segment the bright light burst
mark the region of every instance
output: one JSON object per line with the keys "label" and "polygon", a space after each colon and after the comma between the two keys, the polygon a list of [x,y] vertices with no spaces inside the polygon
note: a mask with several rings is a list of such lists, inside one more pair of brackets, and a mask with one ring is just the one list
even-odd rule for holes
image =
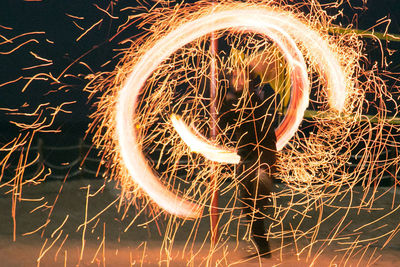
{"label": "bright light burst", "polygon": [[[395,235],[398,227],[373,239],[364,239],[361,230],[376,227],[378,219],[354,230],[351,234],[343,236],[342,231],[350,227],[349,215],[353,210],[372,211],[377,185],[389,168],[398,166],[399,157],[381,159],[391,147],[397,154],[397,143],[390,131],[399,129],[389,123],[386,104],[392,102],[397,107],[384,82],[376,74],[378,69],[364,69],[366,58],[363,52],[363,43],[356,33],[332,34],[334,17],[328,16],[321,5],[311,0],[297,5],[282,1],[264,0],[245,3],[230,1],[174,5],[168,2],[161,2],[159,7],[141,14],[143,35],[133,40],[121,63],[111,75],[102,73],[90,76],[91,80],[85,89],[100,99],[92,116],[95,146],[102,149],[102,163],[110,166],[107,175],[116,179],[121,189],[121,198],[131,205],[144,209],[152,203],[150,214],[164,211],[169,221],[164,243],[168,260],[175,233],[184,224],[194,224],[193,229],[208,215],[202,210],[209,205],[211,194],[217,188],[226,200],[220,207],[222,237],[213,249],[222,248],[227,240],[238,242],[242,238],[250,238],[249,230],[239,233],[242,218],[237,187],[241,181],[235,177],[235,165],[240,159],[236,152],[238,148],[233,136],[235,129],[245,118],[240,118],[236,125],[222,129],[212,138],[211,129],[219,121],[211,115],[211,107],[220,108],[230,82],[227,74],[236,69],[246,70],[265,69],[271,70],[261,81],[271,85],[280,101],[276,104],[274,117],[280,119],[276,131],[279,154],[278,168],[280,184],[272,194],[271,214],[264,214],[272,222],[269,231],[271,240],[279,240],[280,245],[273,253],[280,251],[281,262],[283,249],[288,246],[294,246],[296,256],[306,255],[311,265],[331,243],[337,242],[348,256],[358,254],[361,260],[370,243],[386,237],[387,243]],[[27,132],[0,148],[6,155],[1,163],[4,169],[11,154],[21,153],[13,181],[0,184],[0,188],[11,187],[13,191],[13,215],[15,220],[16,195],[21,199],[22,185],[29,183],[40,183],[39,177],[48,175],[43,166],[30,181],[23,181],[24,171],[29,164],[28,153],[34,135],[40,131],[50,131],[53,120],[65,103],[58,107],[49,107],[43,103],[31,114],[12,109],[6,111],[37,119],[31,124],[14,123]],[[215,99],[211,99],[209,89],[211,62],[216,62],[218,91]],[[223,43],[217,56],[209,51],[211,32]],[[34,80],[47,79],[59,83],[59,77],[41,73],[31,78],[23,90]],[[244,93],[235,109],[240,112],[247,108],[248,97]],[[336,220],[330,233],[321,233],[320,227],[330,220]],[[185,246],[202,238],[193,230],[187,238]],[[245,56],[242,60],[235,59],[229,51],[235,49]],[[361,186],[361,196],[355,201],[355,185]],[[377,101],[367,100],[366,93],[373,93]],[[51,114],[46,121],[44,110]],[[20,148],[28,144],[28,152]],[[377,112],[373,115],[365,115],[372,110]],[[85,242],[82,236],[82,256]],[[310,13],[301,12],[305,6]],[[224,249],[222,259],[228,254]],[[210,183],[210,177],[218,178]]]}
{"label": "bright light burst", "polygon": [[[374,76],[368,77],[368,82],[360,83],[359,77],[366,74],[360,66],[361,54],[361,43],[355,34],[335,36],[328,33],[329,21],[317,7],[315,12],[305,17],[292,6],[282,6],[268,2],[261,4],[224,2],[216,5],[201,3],[174,9],[158,9],[143,19],[154,22],[151,35],[139,41],[126,56],[123,67],[119,69],[112,86],[108,89],[98,107],[103,120],[99,133],[107,128],[107,135],[97,135],[96,139],[99,144],[113,142],[112,146],[107,145],[104,152],[113,155],[124,194],[128,196],[137,190],[136,184],[161,207],[172,214],[187,217],[198,217],[211,189],[207,181],[211,171],[202,157],[188,154],[186,145],[176,133],[169,118],[174,113],[182,114],[186,121],[197,124],[206,137],[211,125],[209,107],[212,102],[207,95],[208,68],[211,56],[206,48],[210,32],[215,32],[231,46],[244,51],[253,62],[262,49],[269,56],[263,61],[277,62],[282,55],[286,63],[287,75],[291,85],[290,103],[277,130],[278,149],[288,146],[280,154],[280,177],[289,189],[275,194],[276,198],[306,193],[308,200],[300,206],[304,208],[315,205],[321,207],[366,179],[371,171],[371,164],[365,164],[376,161],[376,155],[369,154],[369,149],[380,149],[381,136],[377,136],[378,143],[365,136],[384,125],[374,126],[362,119],[362,111],[365,91],[383,87]],[[302,131],[296,133],[308,104],[310,91],[314,94],[312,102],[319,110],[314,117],[314,130],[305,138]],[[227,80],[223,74],[243,63],[232,62],[229,55],[220,54],[218,58],[220,91],[217,97],[219,101],[223,98]],[[218,187],[234,176],[230,166],[219,166],[215,172],[217,177],[226,177],[219,180]],[[352,151],[361,144],[366,147],[359,152],[363,154],[355,169],[350,171],[348,164]],[[229,133],[233,129],[221,129],[215,140],[224,146],[235,146]],[[283,210],[275,212],[274,217],[277,222],[282,221],[288,211],[297,210],[297,204],[293,203]],[[158,160],[151,169],[143,152],[150,154],[160,150]],[[186,159],[187,176],[183,181],[176,175],[182,164],[182,159]],[[156,21],[162,14],[169,19]],[[154,169],[158,169],[162,178],[156,176]],[[194,181],[185,187],[186,181]],[[367,188],[371,185],[363,182]]]}
{"label": "bright light burst", "polygon": [[346,96],[345,88],[351,91],[351,83],[345,81],[350,79],[346,75],[335,54],[327,42],[313,30],[287,12],[271,7],[245,6],[225,4],[201,13],[198,17],[182,24],[155,42],[153,46],[144,53],[135,65],[124,86],[118,93],[116,109],[116,132],[118,148],[125,166],[136,183],[160,206],[173,214],[194,217],[199,215],[199,207],[177,198],[176,194],[166,191],[148,167],[139,147],[132,116],[138,116],[134,110],[137,105],[137,98],[146,81],[162,62],[179,49],[192,42],[212,32],[225,29],[229,31],[233,29],[245,32],[259,33],[270,39],[278,46],[288,63],[291,75],[292,91],[290,104],[284,120],[277,129],[277,146],[279,151],[292,138],[301,122],[304,112],[308,105],[309,84],[305,62],[296,42],[301,44],[310,59],[327,81],[327,89],[331,106],[339,112],[343,110]]}
{"label": "bright light burst", "polygon": [[[352,191],[353,186],[362,183],[367,190],[371,185],[370,174],[378,156],[370,153],[371,149],[383,151],[381,130],[385,123],[371,124],[362,115],[366,92],[373,90],[378,94],[385,91],[384,85],[372,72],[366,73],[360,66],[362,43],[355,34],[329,35],[330,21],[318,7],[305,17],[292,6],[280,5],[272,2],[254,3],[225,2],[218,4],[199,3],[172,9],[156,9],[144,18],[144,22],[152,24],[151,33],[138,41],[127,54],[111,85],[109,79],[98,87],[108,86],[98,106],[98,114],[103,118],[95,141],[100,145],[105,144],[105,154],[113,157],[123,196],[136,199],[144,191],[158,206],[174,215],[195,218],[203,214],[201,210],[206,204],[213,189],[208,181],[211,174],[219,178],[215,186],[235,191],[237,181],[229,179],[234,176],[233,166],[223,165],[216,166],[202,156],[190,154],[187,146],[191,143],[176,132],[177,122],[169,119],[172,114],[180,114],[185,121],[197,125],[201,135],[208,136],[212,121],[209,111],[211,105],[220,106],[229,82],[224,75],[235,68],[244,68],[252,61],[254,66],[273,64],[284,61],[284,66],[275,67],[275,92],[290,94],[290,103],[284,114],[273,114],[283,118],[276,131],[280,153],[279,166],[279,177],[287,189],[274,193],[271,236],[283,238],[289,234],[277,229],[289,213],[298,213],[302,221],[309,217],[308,213],[328,207],[338,197]],[[246,62],[234,62],[227,52],[217,55],[219,93],[216,100],[210,100],[207,87],[211,55],[207,49],[209,36],[213,32],[228,45],[246,54],[248,58]],[[232,137],[232,129],[220,129],[213,147],[235,147]],[[318,110],[313,117],[312,131],[298,130],[309,102]],[[289,233],[299,238],[318,234],[318,227],[325,219],[321,214],[315,226],[306,231],[294,231]],[[355,168],[350,168],[348,163],[356,150],[358,160]],[[276,203],[287,198],[293,199],[284,207],[277,208]],[[372,204],[365,193],[360,209]],[[147,155],[157,153],[158,160],[149,165],[149,160]],[[282,88],[287,81],[291,86],[291,93]],[[185,177],[181,179],[177,173],[185,169]],[[343,219],[331,239],[335,240]],[[360,75],[367,80],[363,83],[359,82]],[[279,82],[277,78],[283,74],[285,78]],[[189,129],[180,119],[180,126]],[[277,109],[285,109],[280,102]],[[260,61],[260,50],[264,57]],[[243,95],[242,104],[247,101]],[[239,105],[236,109],[247,107]],[[373,131],[375,138],[370,138]]]}

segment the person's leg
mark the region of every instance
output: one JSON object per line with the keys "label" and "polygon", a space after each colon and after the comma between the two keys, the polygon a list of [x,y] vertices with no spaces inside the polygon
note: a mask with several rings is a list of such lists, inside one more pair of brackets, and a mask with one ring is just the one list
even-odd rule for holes
{"label": "person's leg", "polygon": [[267,237],[267,229],[269,225],[266,225],[267,219],[266,221],[267,207],[270,201],[270,194],[272,190],[272,176],[268,174],[265,170],[259,168],[256,174],[256,178],[252,184],[253,188],[252,192],[253,198],[255,202],[255,206],[256,210],[253,214],[253,219],[252,230],[253,238],[258,248],[260,254],[264,257],[271,257],[270,246]]}
{"label": "person's leg", "polygon": [[272,178],[263,170],[253,166],[245,166],[241,165],[239,170],[242,177],[240,185],[240,195],[244,205],[243,209],[247,219],[251,225],[252,236],[255,243],[256,243],[259,255],[266,257],[271,257],[269,243],[267,239],[267,229],[264,223],[265,219],[265,208],[268,204],[269,195],[272,189]]}

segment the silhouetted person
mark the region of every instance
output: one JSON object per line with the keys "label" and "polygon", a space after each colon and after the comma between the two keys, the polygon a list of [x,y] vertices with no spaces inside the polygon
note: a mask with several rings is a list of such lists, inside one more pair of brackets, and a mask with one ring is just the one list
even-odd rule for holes
{"label": "silhouetted person", "polygon": [[274,117],[275,111],[275,95],[271,87],[267,84],[262,84],[259,78],[258,79],[254,73],[246,74],[246,71],[235,70],[230,75],[229,81],[230,87],[226,92],[220,112],[220,119],[219,124],[222,129],[231,129],[234,138],[237,143],[238,153],[241,157],[241,161],[236,168],[236,178],[239,184],[240,194],[240,199],[243,204],[243,211],[246,215],[248,221],[251,225],[252,237],[258,249],[258,253],[252,256],[260,255],[267,258],[271,257],[270,247],[267,237],[268,224],[266,218],[267,211],[266,206],[271,206],[270,196],[273,186],[276,158],[276,141]]}

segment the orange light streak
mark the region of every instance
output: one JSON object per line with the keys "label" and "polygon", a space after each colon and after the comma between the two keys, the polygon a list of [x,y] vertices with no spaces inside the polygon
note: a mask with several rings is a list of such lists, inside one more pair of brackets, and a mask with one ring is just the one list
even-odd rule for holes
{"label": "orange light streak", "polygon": [[163,61],[180,48],[196,39],[218,30],[227,29],[238,29],[244,31],[256,32],[267,36],[275,42],[282,52],[291,67],[292,79],[292,89],[291,100],[287,114],[285,118],[276,131],[278,149],[282,149],[297,130],[308,104],[309,84],[305,64],[301,53],[296,46],[295,41],[302,43],[316,62],[320,70],[326,78],[329,95],[329,102],[334,111],[342,111],[345,101],[345,91],[346,85],[343,71],[333,52],[330,52],[329,44],[315,32],[301,22],[295,19],[284,12],[262,7],[238,8],[227,7],[227,10],[216,11],[185,23],[157,41],[143,56],[135,66],[128,78],[124,87],[120,90],[116,107],[116,128],[118,148],[125,166],[133,180],[162,208],[172,214],[185,217],[198,217],[202,208],[178,196],[174,192],[167,191],[150,169],[138,145],[135,128],[132,121],[137,103],[137,98],[147,79]]}
{"label": "orange light streak", "polygon": [[[38,263],[46,264],[55,249],[55,262],[63,247],[66,266],[68,251],[71,262],[77,254],[81,264],[95,262],[99,264],[112,254],[125,255],[117,249],[110,254],[105,243],[105,220],[110,219],[109,209],[119,209],[114,221],[124,223],[118,243],[127,235],[143,227],[165,237],[158,253],[161,259],[150,259],[172,265],[222,264],[228,265],[243,264],[248,260],[235,259],[245,239],[250,238],[250,227],[243,236],[245,213],[238,214],[241,198],[235,165],[241,160],[235,150],[236,130],[248,120],[242,115],[235,124],[213,131],[219,123],[218,108],[224,105],[225,89],[232,85],[229,73],[236,70],[264,76],[260,85],[270,83],[276,94],[274,118],[283,119],[277,131],[279,149],[277,167],[281,184],[277,184],[265,217],[273,223],[267,227],[271,240],[275,265],[284,264],[294,256],[300,265],[318,265],[328,257],[332,257],[331,264],[353,264],[356,255],[360,264],[370,265],[377,260],[374,254],[369,257],[372,244],[379,253],[399,232],[396,186],[382,190],[380,179],[399,185],[397,176],[400,159],[398,151],[398,90],[387,86],[398,79],[395,74],[378,69],[388,67],[393,53],[378,39],[397,39],[386,31],[382,35],[334,26],[335,16],[328,16],[325,7],[312,0],[305,0],[295,4],[288,0],[235,1],[225,0],[212,3],[203,0],[193,4],[162,1],[150,8],[136,7],[120,9],[132,14],[114,30],[110,27],[110,41],[127,29],[138,26],[141,33],[114,44],[116,55],[100,66],[84,63],[83,58],[99,48],[95,45],[55,75],[51,68],[39,72],[38,67],[47,67],[54,61],[39,56],[35,49],[39,44],[54,43],[43,36],[44,32],[25,33],[12,38],[0,35],[0,45],[4,54],[30,53],[27,59],[38,60],[40,65],[23,65],[31,77],[11,77],[0,85],[6,89],[21,90],[19,83],[23,81],[22,92],[35,87],[37,80],[49,89],[42,97],[59,92],[65,93],[75,87],[70,81],[84,80],[97,108],[92,116],[93,122],[85,138],[93,137],[94,146],[103,152],[95,176],[106,180],[94,194],[86,187],[85,205],[80,201],[82,222],[76,226],[81,246],[76,250],[76,233],[67,241],[75,212],[58,217],[64,193],[62,184],[55,199],[39,198],[34,187],[49,179],[52,172],[43,155],[51,146],[30,146],[37,133],[62,132],[55,118],[59,113],[72,113],[64,107],[69,101],[51,108],[45,99],[39,104],[26,99],[15,107],[0,107],[0,111],[11,118],[8,123],[21,129],[18,136],[0,147],[3,156],[0,161],[0,188],[10,197],[13,237],[51,233],[45,240],[37,259]],[[92,32],[102,29],[104,21],[88,21],[84,18],[66,14],[81,31],[77,36],[80,42]],[[29,201],[27,217],[44,213],[46,221],[40,220],[40,224],[21,225],[22,231],[17,231],[17,217],[22,215],[25,201]],[[364,37],[375,39],[382,55],[371,69],[364,48],[371,45],[362,41]],[[154,251],[154,245],[143,240],[139,254],[130,249],[130,262],[148,261]],[[96,210],[94,196],[106,193],[108,185],[118,195]],[[84,174],[92,148],[80,152],[77,161],[64,159],[60,162],[79,162]],[[210,231],[203,236],[205,221],[215,215],[220,237]],[[247,93],[243,95],[231,110],[239,113],[249,109]],[[103,9],[95,5],[101,18],[114,20],[113,5]],[[244,60],[239,62],[230,57],[225,45],[242,52]],[[214,54],[210,48],[210,36],[218,38],[224,47]],[[122,55],[122,59],[113,72],[100,71]],[[311,100],[313,105],[307,112],[307,122],[301,127],[304,111]],[[388,193],[393,206],[380,206]],[[118,138],[121,130],[128,136],[129,144]],[[84,65],[83,73],[76,74],[73,65]],[[215,246],[207,250],[207,242],[215,238]],[[219,191],[221,201],[218,206],[213,199]],[[186,239],[183,250],[179,250],[181,237]],[[182,237],[181,230],[188,226],[192,227]],[[121,120],[125,128],[118,127],[116,118]],[[209,208],[210,212],[202,217],[203,208]],[[100,243],[92,248],[93,236]],[[86,31],[77,23],[91,26]],[[211,95],[213,85],[220,90]],[[250,77],[244,87],[253,85]],[[182,260],[176,263],[177,251]],[[375,26],[389,22],[381,20]],[[131,172],[127,165],[135,169],[136,173]],[[116,183],[108,184],[114,178]]]}
{"label": "orange light streak", "polygon": [[199,133],[195,128],[190,129],[179,116],[173,114],[171,117],[171,121],[175,129],[184,142],[188,145],[191,151],[198,153],[202,155],[206,158],[212,161],[222,163],[238,164],[240,161],[240,157],[236,151],[229,150],[229,149],[217,146],[209,143],[206,138]]}

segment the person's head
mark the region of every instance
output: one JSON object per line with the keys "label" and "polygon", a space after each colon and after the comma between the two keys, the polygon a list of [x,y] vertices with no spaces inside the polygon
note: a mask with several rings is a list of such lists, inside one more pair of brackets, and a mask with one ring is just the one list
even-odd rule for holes
{"label": "person's head", "polygon": [[245,54],[242,50],[232,48],[230,53],[231,67],[234,69],[230,71],[229,79],[229,86],[233,92],[241,92],[246,88],[251,90],[261,84],[264,84],[276,82],[276,78],[281,70],[277,67],[283,64],[281,63],[282,57],[278,50],[273,47],[269,47],[269,48],[250,55]]}

